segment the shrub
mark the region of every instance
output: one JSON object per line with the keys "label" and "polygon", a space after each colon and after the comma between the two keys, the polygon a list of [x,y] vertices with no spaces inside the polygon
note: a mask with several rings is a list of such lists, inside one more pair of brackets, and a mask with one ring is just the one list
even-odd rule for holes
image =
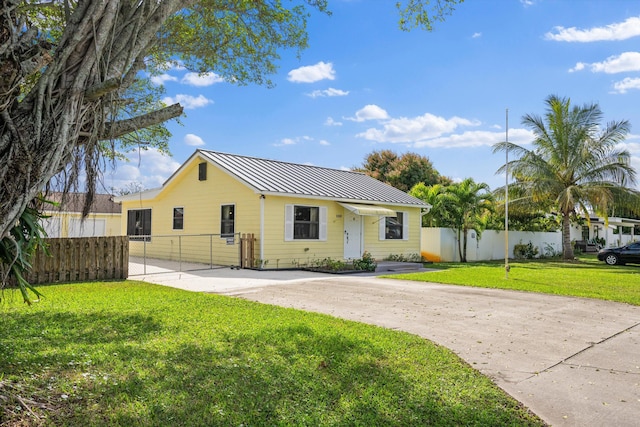
{"label": "shrub", "polygon": [[424,262],[424,259],[421,254],[415,253],[407,255],[399,254],[391,254],[387,257],[384,259],[388,261],[409,262]]}
{"label": "shrub", "polygon": [[326,270],[335,271],[339,271],[347,269],[347,265],[346,262],[339,260],[335,260],[329,257],[328,257],[321,260],[313,261],[312,260],[311,265],[315,268]]}
{"label": "shrub", "polygon": [[543,252],[540,256],[540,258],[558,258],[562,255],[562,251],[560,250],[556,250],[556,248],[551,244],[545,242]]}
{"label": "shrub", "polygon": [[514,259],[532,259],[537,257],[539,251],[538,248],[533,245],[530,240],[528,244],[523,244],[521,240],[519,244],[514,245]]}
{"label": "shrub", "polygon": [[377,264],[375,260],[369,252],[365,251],[361,259],[357,259],[353,261],[353,265],[355,270],[371,271],[375,271]]}

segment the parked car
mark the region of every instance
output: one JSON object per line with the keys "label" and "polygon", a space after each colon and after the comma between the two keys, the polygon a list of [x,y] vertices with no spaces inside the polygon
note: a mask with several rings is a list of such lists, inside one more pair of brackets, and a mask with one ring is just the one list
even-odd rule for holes
{"label": "parked car", "polygon": [[628,263],[640,263],[640,242],[635,242],[624,246],[615,248],[606,248],[599,251],[597,256],[598,260],[603,261],[609,265],[623,264]]}

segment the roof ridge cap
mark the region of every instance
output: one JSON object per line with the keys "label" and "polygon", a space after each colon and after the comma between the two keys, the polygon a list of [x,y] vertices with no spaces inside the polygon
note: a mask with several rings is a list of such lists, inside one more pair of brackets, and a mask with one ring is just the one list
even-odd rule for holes
{"label": "roof ridge cap", "polygon": [[341,172],[352,173],[362,175],[367,175],[363,172],[351,170],[347,170],[328,167],[324,166],[312,165],[302,163],[270,159],[255,156],[247,155],[236,154],[212,150],[197,149],[200,151],[206,153],[218,154],[226,156],[237,157],[241,158],[257,160],[280,164],[300,166],[304,167],[320,169],[336,171]]}

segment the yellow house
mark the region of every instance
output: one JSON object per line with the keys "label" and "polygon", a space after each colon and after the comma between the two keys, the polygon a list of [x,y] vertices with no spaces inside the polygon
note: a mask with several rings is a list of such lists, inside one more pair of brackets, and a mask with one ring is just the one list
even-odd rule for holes
{"label": "yellow house", "polygon": [[393,255],[412,256],[420,253],[421,212],[430,205],[399,190],[361,173],[203,150],[197,150],[160,188],[114,198],[123,205],[122,229],[131,239],[130,252],[135,255],[175,260],[179,252],[181,261],[208,262],[225,265],[237,265],[239,234],[254,234],[254,266],[267,269],[308,266],[322,259],[348,260],[361,258],[366,250],[377,260]]}
{"label": "yellow house", "polygon": [[96,194],[88,216],[83,219],[82,214],[86,193],[69,193],[65,196],[61,193],[56,192],[47,195],[46,199],[59,203],[58,207],[51,207],[43,212],[50,217],[43,220],[43,226],[49,238],[116,236],[121,235],[121,206],[114,202],[111,194]]}

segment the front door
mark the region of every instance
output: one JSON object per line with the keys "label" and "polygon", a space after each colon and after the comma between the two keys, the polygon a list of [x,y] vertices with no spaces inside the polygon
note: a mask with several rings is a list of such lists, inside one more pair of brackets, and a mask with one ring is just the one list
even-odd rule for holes
{"label": "front door", "polygon": [[345,209],[344,212],[344,259],[356,259],[361,258],[363,250],[362,249],[362,223],[361,216],[353,213]]}

